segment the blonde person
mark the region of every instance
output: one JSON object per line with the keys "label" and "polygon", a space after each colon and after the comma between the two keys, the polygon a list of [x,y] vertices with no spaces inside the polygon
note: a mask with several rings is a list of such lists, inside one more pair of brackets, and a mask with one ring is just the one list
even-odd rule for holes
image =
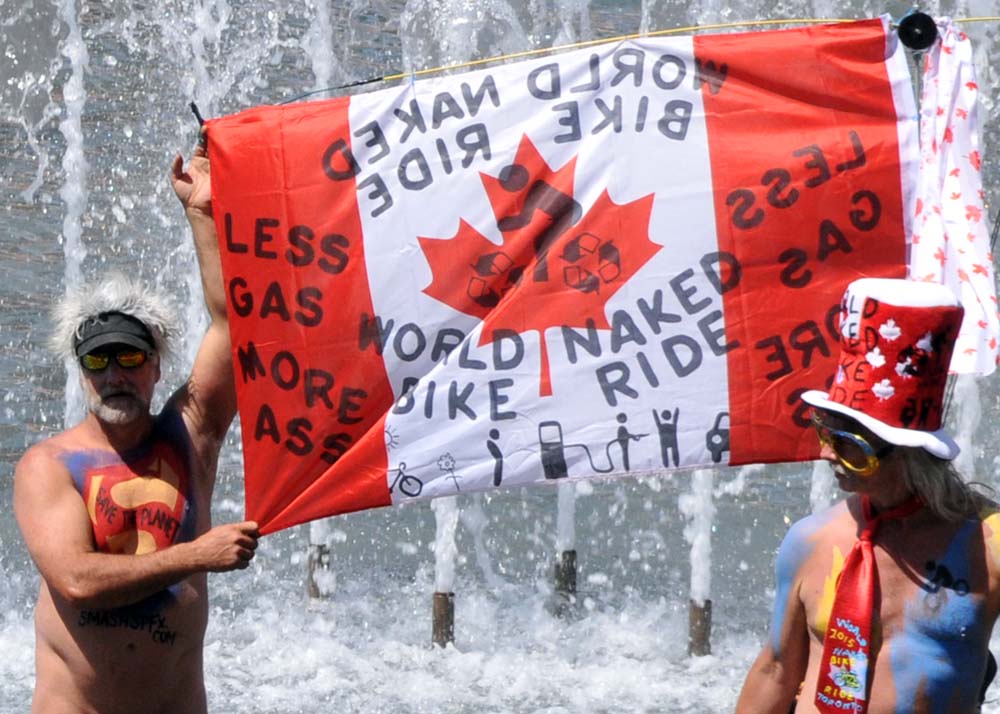
{"label": "blonde person", "polygon": [[807,391],[802,398],[814,408],[812,419],[821,445],[821,457],[829,462],[845,499],[792,525],[779,550],[776,563],[777,589],[769,637],[748,674],[736,708],[740,714],[822,712],[961,714],[978,711],[986,685],[995,670],[987,648],[1000,605],[1000,520],[992,503],[962,480],[951,465],[960,450],[942,427],[946,379],[953,346],[962,318],[962,309],[947,287],[898,280],[862,279],[850,284],[841,307],[841,352],[829,391]]}

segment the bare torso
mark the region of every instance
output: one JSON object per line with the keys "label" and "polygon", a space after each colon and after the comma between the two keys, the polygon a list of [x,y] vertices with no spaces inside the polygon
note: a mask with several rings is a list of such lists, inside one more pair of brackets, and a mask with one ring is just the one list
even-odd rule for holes
{"label": "bare torso", "polygon": [[53,714],[64,712],[98,712],[109,714],[140,711],[147,712],[194,713],[206,711],[202,672],[202,644],[207,621],[207,600],[205,596],[205,577],[202,573],[179,585],[176,599],[169,603],[157,603],[146,612],[141,605],[113,610],[76,610],[65,604],[56,604],[43,580],[36,609],[36,688],[32,711]]}
{"label": "bare torso", "polygon": [[[202,666],[202,648],[208,613],[206,574],[198,573],[136,603],[112,609],[76,608],[42,581],[35,614],[37,679],[32,711],[48,714],[142,712],[198,713],[206,711]],[[169,421],[160,416],[149,443],[124,456],[87,442],[85,430],[72,429],[36,446],[49,452],[54,461],[64,464],[86,509],[97,550],[110,553],[140,554],[193,539],[210,528],[209,509],[211,478],[192,453],[179,417]]]}
{"label": "bare torso", "polygon": [[[933,714],[976,712],[986,666],[991,629],[1000,608],[1000,592],[997,585],[997,560],[1000,555],[1000,516],[994,515],[949,524],[938,520],[925,510],[903,521],[883,523],[874,541],[880,593],[873,622],[873,642],[868,713],[876,714],[904,712]],[[796,712],[815,712],[815,689],[837,574],[857,539],[857,497],[851,498],[852,511],[845,502],[796,524],[783,545],[784,557],[798,559],[797,593],[808,624],[808,663]],[[788,594],[794,598],[795,585]]]}

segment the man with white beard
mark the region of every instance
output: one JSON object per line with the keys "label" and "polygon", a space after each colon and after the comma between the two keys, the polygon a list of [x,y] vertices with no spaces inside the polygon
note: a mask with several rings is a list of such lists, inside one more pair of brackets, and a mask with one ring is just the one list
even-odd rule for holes
{"label": "man with white beard", "polygon": [[200,148],[186,171],[179,156],[172,166],[172,183],[192,228],[210,322],[189,376],[156,416],[149,409],[175,330],[170,305],[152,291],[122,276],[112,276],[69,295],[56,310],[55,349],[78,364],[88,412],[81,423],[30,448],[16,466],[14,504],[18,524],[42,579],[36,607],[36,681],[32,712],[143,712],[202,713],[206,711],[202,650],[208,615],[207,573],[247,568],[258,543],[257,523],[247,522],[211,527],[210,506],[219,452],[236,410],[230,343],[217,241],[212,215],[208,158]]}

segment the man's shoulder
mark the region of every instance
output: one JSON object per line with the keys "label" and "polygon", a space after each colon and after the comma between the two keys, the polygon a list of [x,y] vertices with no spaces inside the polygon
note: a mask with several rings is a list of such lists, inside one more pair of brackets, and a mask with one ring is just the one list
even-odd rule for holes
{"label": "man's shoulder", "polygon": [[76,427],[52,435],[36,443],[27,449],[17,464],[15,474],[40,468],[49,469],[57,464],[63,465],[62,456],[76,446],[83,447],[83,440],[75,435]]}
{"label": "man's shoulder", "polygon": [[167,401],[162,410],[158,413],[154,415],[154,431],[162,437],[169,438],[183,438],[187,436],[188,432],[188,427],[185,421],[181,410],[174,401]]}
{"label": "man's shoulder", "polygon": [[85,450],[85,441],[74,436],[74,429],[70,429],[51,436],[29,447],[16,464],[14,474],[15,494],[51,494],[72,486],[73,480],[71,464],[74,452]]}
{"label": "man's shoulder", "polygon": [[825,508],[820,509],[803,517],[791,525],[785,538],[798,539],[809,538],[813,539],[827,535],[834,535],[839,531],[845,529],[853,531],[855,527],[855,522],[850,505],[850,498],[836,502]]}
{"label": "man's shoulder", "polygon": [[192,455],[194,444],[191,427],[184,418],[182,412],[172,403],[168,402],[164,409],[154,416],[154,430],[150,440],[156,443],[160,443],[177,452],[186,459]]}
{"label": "man's shoulder", "polygon": [[836,543],[843,539],[843,533],[853,532],[854,522],[846,501],[840,501],[827,508],[821,509],[802,518],[792,524],[783,539],[778,552],[777,565],[779,572],[791,577],[805,563],[818,547],[825,543],[830,544]]}

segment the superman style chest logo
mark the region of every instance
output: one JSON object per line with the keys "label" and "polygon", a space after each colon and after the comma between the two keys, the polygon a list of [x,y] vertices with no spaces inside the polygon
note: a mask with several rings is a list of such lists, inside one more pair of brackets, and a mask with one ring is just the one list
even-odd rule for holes
{"label": "superman style chest logo", "polygon": [[91,522],[98,551],[110,553],[141,554],[162,550],[178,541],[190,512],[187,470],[173,450],[159,444],[144,458],[128,463],[119,463],[87,469],[84,475],[82,493]]}

